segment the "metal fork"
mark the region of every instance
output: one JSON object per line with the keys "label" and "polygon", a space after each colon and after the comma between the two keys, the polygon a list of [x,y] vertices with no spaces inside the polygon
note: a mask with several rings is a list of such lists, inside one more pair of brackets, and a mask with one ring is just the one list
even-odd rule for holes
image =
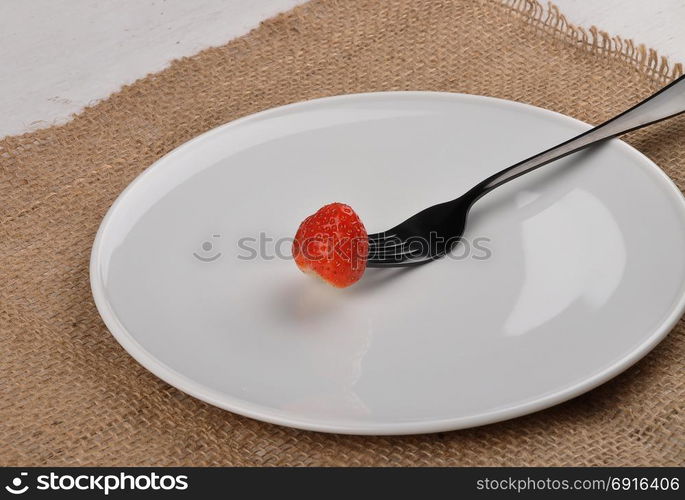
{"label": "metal fork", "polygon": [[414,215],[400,224],[386,231],[369,235],[369,250],[368,267],[399,267],[416,265],[432,261],[448,253],[460,240],[465,229],[469,210],[476,201],[494,189],[522,175],[549,163],[590,146],[633,130],[638,129],[685,112],[685,76],[682,76],[659,91],[623,113],[575,137],[509,167],[489,177],[456,199],[429,207]]}

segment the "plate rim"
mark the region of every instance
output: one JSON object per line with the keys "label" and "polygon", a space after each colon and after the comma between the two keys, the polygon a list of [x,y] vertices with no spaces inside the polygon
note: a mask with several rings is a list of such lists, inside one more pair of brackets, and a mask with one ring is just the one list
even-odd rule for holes
{"label": "plate rim", "polygon": [[[442,97],[520,108],[589,129],[591,125],[564,114],[529,104],[495,97],[471,94],[434,91],[380,91],[329,96],[292,103],[253,113],[215,127],[183,143],[158,159],[136,176],[118,196],[107,211],[98,228],[91,251],[89,269],[91,291],[97,309],[107,329],[128,354],[152,374],[188,395],[224,410],[261,421],[299,429],[330,433],[358,435],[408,435],[451,431],[490,424],[534,413],[572,399],[593,389],[622,373],[653,350],[675,326],[685,312],[685,287],[670,313],[659,326],[646,337],[644,341],[626,355],[611,363],[595,376],[581,380],[563,390],[542,396],[534,400],[470,416],[398,422],[361,422],[357,423],[293,416],[292,413],[233,397],[207,387],[167,366],[140,345],[116,317],[106,298],[104,284],[98,271],[103,238],[111,221],[131,190],[135,189],[149,175],[176,155],[215,135],[246,122],[263,119],[273,114],[323,103],[357,99]],[[615,138],[612,142],[619,143],[626,153],[634,156],[643,169],[654,177],[656,183],[662,185],[680,208],[681,216],[685,221],[685,197],[670,177],[654,162],[645,155],[622,140]]]}

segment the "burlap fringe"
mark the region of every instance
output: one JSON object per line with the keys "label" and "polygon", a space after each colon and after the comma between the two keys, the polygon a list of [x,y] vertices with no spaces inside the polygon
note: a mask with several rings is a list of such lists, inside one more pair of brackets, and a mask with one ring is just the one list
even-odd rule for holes
{"label": "burlap fringe", "polygon": [[592,26],[587,30],[582,27],[570,23],[554,4],[549,1],[546,8],[537,0],[502,0],[502,3],[516,13],[529,19],[531,23],[541,30],[570,42],[592,53],[609,57],[622,59],[634,65],[639,71],[643,72],[656,81],[663,84],[675,79],[683,74],[683,63],[671,64],[666,56],[661,55],[654,49],[648,48],[643,44],[637,44],[631,39],[624,39],[619,36],[612,36],[608,33]]}

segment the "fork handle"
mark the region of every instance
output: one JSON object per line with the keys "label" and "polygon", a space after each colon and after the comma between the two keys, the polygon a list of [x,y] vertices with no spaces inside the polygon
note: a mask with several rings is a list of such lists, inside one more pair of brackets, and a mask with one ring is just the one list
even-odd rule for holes
{"label": "fork handle", "polygon": [[475,199],[479,198],[493,189],[524,174],[563,157],[588,147],[594,144],[677,115],[685,111],[685,75],[681,77],[628,110],[589,130],[571,139],[522,161],[495,174],[479,184],[472,191]]}

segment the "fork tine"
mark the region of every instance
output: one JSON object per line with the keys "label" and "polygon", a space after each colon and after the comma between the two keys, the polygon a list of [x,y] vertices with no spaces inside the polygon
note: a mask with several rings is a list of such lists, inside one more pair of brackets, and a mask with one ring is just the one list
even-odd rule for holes
{"label": "fork tine", "polygon": [[368,239],[370,243],[374,243],[386,240],[395,236],[397,236],[393,234],[389,234],[385,232],[378,232],[380,233],[376,233],[368,235]]}
{"label": "fork tine", "polygon": [[410,248],[410,242],[403,240],[383,240],[380,242],[375,244],[370,242],[369,247],[369,260],[396,260],[401,259],[403,255],[413,255],[417,250]]}
{"label": "fork tine", "polygon": [[402,247],[408,243],[406,240],[394,239],[387,239],[374,243],[370,242],[369,246],[370,250],[373,249],[377,251],[393,250]]}
{"label": "fork tine", "polygon": [[415,257],[421,253],[421,249],[412,249],[409,245],[411,243],[405,240],[392,245],[376,247],[370,245],[368,264],[388,265],[401,263]]}
{"label": "fork tine", "polygon": [[367,267],[373,268],[376,267],[400,267],[416,265],[430,261],[433,258],[429,257],[420,260],[412,257],[417,257],[416,252],[404,252],[406,253],[390,256],[378,257],[370,258],[367,262]]}
{"label": "fork tine", "polygon": [[[369,246],[369,256],[375,256],[400,255],[407,252],[409,249],[410,242],[405,241],[401,241],[395,244],[375,246]],[[413,252],[415,250],[410,250]]]}

